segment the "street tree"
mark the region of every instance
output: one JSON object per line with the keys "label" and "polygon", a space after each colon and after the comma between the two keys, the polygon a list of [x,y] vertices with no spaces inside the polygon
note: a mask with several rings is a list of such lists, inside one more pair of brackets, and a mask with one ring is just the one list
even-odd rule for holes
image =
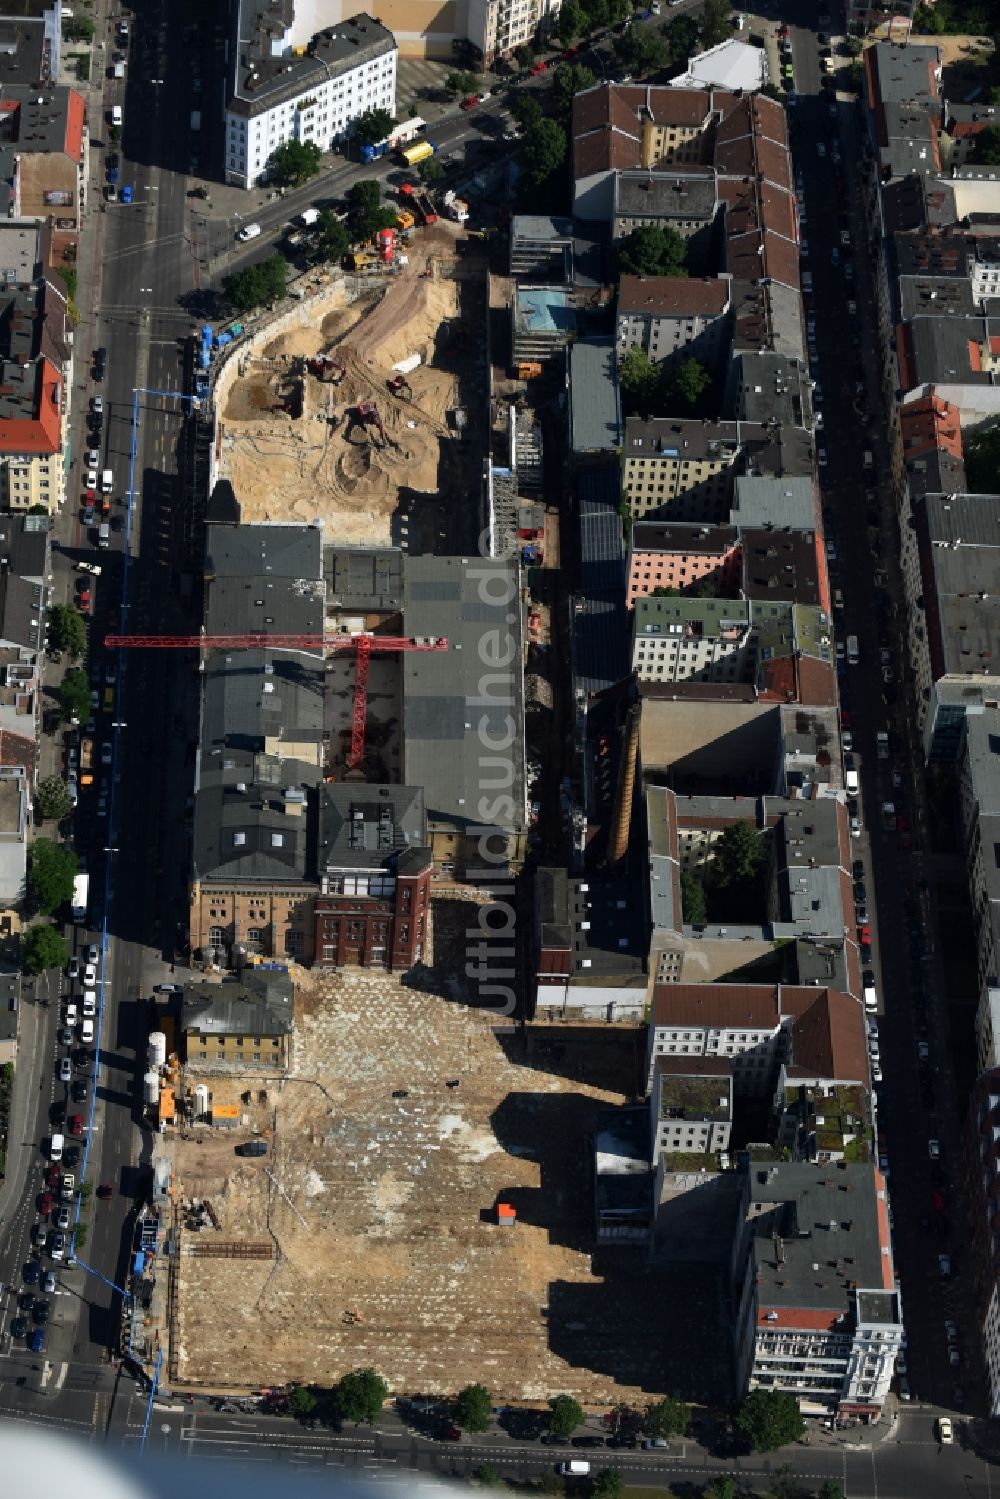
{"label": "street tree", "polygon": [[429,187],[439,183],[445,174],[444,164],[436,156],[431,156],[417,164],[417,174],[423,184]]}
{"label": "street tree", "polygon": [[557,28],[560,41],[566,46],[571,45],[577,38],[583,34],[586,23],[586,16],[581,6],[574,0],[565,0],[559,11]]}
{"label": "street tree", "polygon": [[479,1487],[496,1489],[505,1487],[504,1481],[498,1468],[493,1463],[484,1463],[477,1467],[473,1474],[474,1481]]}
{"label": "street tree", "polygon": [[[600,30],[606,29],[612,20],[612,5],[611,0],[581,0],[586,18],[586,27],[588,34]],[[620,10],[616,18],[620,19],[631,12],[630,3],[627,10]]]}
{"label": "street tree", "polygon": [[271,164],[285,185],[297,186],[307,181],[319,171],[322,154],[320,146],[314,141],[289,140],[275,149],[271,156]]}
{"label": "street tree", "polygon": [[804,1484],[799,1474],[790,1465],[785,1465],[776,1470],[771,1480],[771,1492],[770,1499],[810,1499],[810,1492]]}
{"label": "street tree", "polygon": [[671,19],[663,31],[668,46],[669,60],[668,66],[685,65],[697,48],[699,40],[698,23],[694,16],[685,14]]}
{"label": "street tree", "polygon": [[363,1423],[371,1425],[377,1420],[388,1394],[388,1384],[373,1368],[365,1368],[345,1375],[334,1388],[333,1395],[334,1408],[342,1421],[350,1421],[357,1425]]}
{"label": "street tree", "polygon": [[68,961],[68,952],[66,944],[60,933],[52,926],[45,924],[36,924],[29,927],[22,937],[22,967],[27,974],[37,974],[52,969],[61,969]]}
{"label": "street tree", "polygon": [[681,361],[669,382],[669,405],[695,409],[711,385],[711,376],[701,363],[694,357],[688,357]]}
{"label": "street tree", "polygon": [[582,1407],[574,1398],[564,1394],[549,1399],[550,1413],[548,1421],[548,1428],[554,1435],[568,1436],[584,1422],[584,1413]]}
{"label": "street tree", "polygon": [[521,91],[516,97],[511,105],[511,112],[514,118],[521,128],[526,131],[535,125],[543,119],[543,111],[536,97],[530,92]]}
{"label": "street tree", "polygon": [[328,261],[339,262],[350,248],[350,238],[344,225],[331,210],[325,210],[321,213],[318,224],[320,252]]}
{"label": "street tree", "polygon": [[90,715],[90,686],[86,675],[80,668],[71,668],[65,672],[59,687],[60,710],[64,723],[85,722]]}
{"label": "street tree", "polygon": [[289,1408],[293,1416],[303,1419],[311,1417],[317,1409],[319,1403],[316,1395],[306,1386],[294,1386],[289,1393]]}
{"label": "street tree", "polygon": [[619,386],[626,415],[638,415],[646,417],[657,413],[661,384],[661,371],[649,358],[641,348],[633,347],[624,356],[619,371]]}
{"label": "street tree", "polygon": [[657,1402],[646,1411],[643,1421],[643,1429],[649,1437],[667,1439],[674,1436],[684,1436],[690,1423],[691,1415],[690,1406],[681,1400],[666,1397]]}
{"label": "street tree", "polygon": [[566,131],[554,120],[543,118],[526,129],[520,144],[519,161],[522,169],[531,183],[537,187],[548,178],[554,175],[564,163],[567,149]]}
{"label": "street tree", "polygon": [[276,254],[263,261],[255,263],[226,277],[223,284],[223,292],[228,303],[238,312],[247,312],[265,304],[279,301],[287,292],[287,263],[282,255]]}
{"label": "street tree", "polygon": [[28,855],[27,890],[33,910],[50,916],[71,899],[78,862],[75,852],[47,838],[36,838],[30,846]]}
{"label": "street tree", "polygon": [[618,248],[618,263],[619,273],[650,276],[686,277],[687,240],[670,226],[662,228],[655,225],[640,225],[633,229],[621,242]]}
{"label": "street tree", "polygon": [[833,1480],[827,1479],[821,1485],[816,1497],[816,1499],[844,1499],[844,1493],[840,1484]]}
{"label": "street tree", "polygon": [[728,0],[704,0],[700,29],[700,36],[703,47],[707,50],[720,44],[732,36],[732,22],[733,8]]}
{"label": "street tree", "polygon": [[361,243],[371,238],[382,226],[381,188],[379,181],[372,179],[363,179],[353,184],[348,194],[348,230],[354,243]]}
{"label": "street tree", "polygon": [[468,95],[475,94],[479,84],[478,76],[470,71],[451,71],[444,80],[444,87],[454,95]]}
{"label": "street tree", "polygon": [[670,47],[663,36],[645,26],[632,25],[614,41],[614,51],[622,62],[637,72],[659,71],[667,66],[671,57]]}
{"label": "street tree", "polygon": [[600,1499],[619,1499],[625,1492],[624,1480],[620,1472],[613,1468],[603,1469],[597,1480],[593,1493]]}
{"label": "street tree", "polygon": [[86,628],[79,610],[71,605],[55,604],[50,607],[47,613],[47,618],[52,646],[56,651],[65,652],[75,660],[83,656],[86,649]]}
{"label": "street tree", "polygon": [[467,1431],[475,1433],[485,1432],[489,1427],[492,1415],[492,1397],[489,1391],[479,1383],[473,1383],[466,1386],[458,1393],[453,1410],[455,1424]]}
{"label": "street tree", "polygon": [[578,64],[561,63],[555,70],[550,91],[550,96],[556,113],[563,121],[568,121],[572,112],[573,99],[576,94],[592,87],[595,82],[595,76],[589,68]]}
{"label": "street tree", "polygon": [[534,47],[531,45],[523,45],[516,48],[514,54],[515,61],[522,70],[528,69],[533,65],[536,54]]}
{"label": "street tree", "polygon": [[751,1391],[742,1402],[735,1417],[735,1425],[754,1450],[763,1452],[774,1451],[799,1439],[804,1432],[804,1423],[794,1397],[789,1392],[759,1388]]}
{"label": "street tree", "polygon": [[360,115],[354,123],[351,131],[353,139],[360,145],[377,145],[388,137],[396,122],[391,113],[383,108],[371,108]]}
{"label": "street tree", "polygon": [[706,1489],[704,1499],[741,1499],[741,1492],[736,1480],[729,1474],[719,1474]]}
{"label": "street tree", "polygon": [[36,795],[36,806],[43,820],[59,821],[71,812],[73,803],[65,781],[59,775],[53,775],[43,779],[38,785]]}

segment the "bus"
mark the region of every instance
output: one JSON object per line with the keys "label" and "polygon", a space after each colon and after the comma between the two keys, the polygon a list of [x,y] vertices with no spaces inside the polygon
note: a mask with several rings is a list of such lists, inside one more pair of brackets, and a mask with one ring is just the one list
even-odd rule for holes
{"label": "bus", "polygon": [[411,167],[429,158],[435,154],[436,148],[434,144],[426,139],[422,139],[400,149],[400,158],[406,166]]}

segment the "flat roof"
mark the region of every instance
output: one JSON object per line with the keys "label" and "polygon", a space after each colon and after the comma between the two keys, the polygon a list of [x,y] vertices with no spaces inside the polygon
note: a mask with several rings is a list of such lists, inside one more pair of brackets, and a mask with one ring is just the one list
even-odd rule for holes
{"label": "flat roof", "polygon": [[576,331],[576,311],[573,290],[556,286],[526,286],[519,283],[514,286],[514,321],[518,331],[536,335],[543,334],[566,339]]}
{"label": "flat roof", "polygon": [[284,49],[275,55],[272,51],[276,27],[281,36],[287,35],[294,13],[290,0],[240,0],[236,15],[237,39],[233,47],[234,60],[230,76],[230,91],[226,106],[228,112],[250,118],[280,104],[307,94],[310,89],[349,72],[376,57],[396,51],[395,37],[381,22],[364,13],[340,21],[313,36],[304,55]]}
{"label": "flat roof", "polygon": [[578,338],[569,349],[569,388],[571,445],[574,453],[617,452],[622,443],[622,420],[617,377],[616,348],[614,338]]}
{"label": "flat roof", "polygon": [[613,213],[614,218],[635,219],[661,218],[680,221],[711,222],[715,216],[719,203],[714,170],[671,166],[661,162],[655,169],[639,172],[622,171],[616,174]]}
{"label": "flat roof", "polygon": [[327,608],[332,609],[359,610],[389,613],[399,611],[402,601],[402,553],[396,548],[372,548],[337,545],[323,547],[323,569]]}

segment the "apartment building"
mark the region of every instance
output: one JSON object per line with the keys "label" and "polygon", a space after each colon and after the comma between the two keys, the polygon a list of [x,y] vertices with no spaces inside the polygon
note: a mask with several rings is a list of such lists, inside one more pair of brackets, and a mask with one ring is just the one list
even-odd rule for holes
{"label": "apartment building", "polygon": [[974,1082],[966,1113],[965,1127],[964,1174],[972,1224],[971,1247],[971,1268],[976,1310],[987,1373],[990,1416],[1000,1415],[1000,1241],[997,1234],[997,1220],[1000,1208],[1000,1071],[995,1061]]}
{"label": "apartment building", "polygon": [[240,979],[221,982],[195,982],[184,985],[181,1003],[181,1023],[187,1065],[199,1072],[278,1073],[287,1070],[293,1022],[293,985],[287,973],[278,970],[246,968]]}
{"label": "apartment building", "polygon": [[678,597],[649,597],[635,600],[632,665],[639,682],[665,686],[683,683],[732,685],[739,684],[767,690],[779,662],[785,662],[793,677],[800,659],[810,658],[829,666],[835,658],[830,615],[815,606],[748,598]]}
{"label": "apartment building", "polygon": [[695,595],[709,593],[716,597],[777,600],[828,607],[825,569],[820,551],[823,542],[818,532],[748,528],[745,532],[733,526],[707,526],[661,521],[641,521],[632,526],[628,558],[627,604],[631,607],[637,598],[667,589]]}
{"label": "apartment building", "polygon": [[989,703],[975,706],[963,718],[957,761],[961,839],[976,930],[978,992],[980,997],[977,1013],[977,1049],[981,1068],[996,1066],[1000,1032],[994,1028],[997,1020],[996,992],[1000,984],[1000,694]]}
{"label": "apartment building", "polygon": [[0,107],[0,181],[9,185],[9,213],[14,218],[52,221],[60,234],[78,236],[87,188],[86,157],[87,143],[85,103],[77,91],[63,86],[40,89],[37,84],[4,84]]}
{"label": "apartment building", "polygon": [[[3,368],[0,389],[0,504],[5,510],[23,512],[42,505],[51,514],[59,509],[65,493],[64,441],[68,416],[66,390],[72,375],[72,339],[66,290],[50,280],[32,277],[26,285],[8,284],[0,294],[0,359]],[[34,247],[37,243],[33,227],[23,230]]]}
{"label": "apartment building", "polygon": [[681,1057],[659,1056],[655,1060],[650,1091],[650,1125],[652,1141],[652,1159],[657,1162],[661,1155],[712,1153],[729,1150],[733,1112],[733,1061],[723,1057],[704,1057],[696,1063]]}
{"label": "apartment building", "polygon": [[390,29],[364,12],[338,21],[307,37],[301,34],[306,16],[317,18],[314,7],[299,6],[298,18],[290,0],[277,9],[269,0],[234,0],[230,55],[232,60],[225,114],[225,181],[249,189],[266,179],[274,151],[287,142],[314,143],[325,153],[347,139],[353,121],[371,108],[395,111],[397,45]]}
{"label": "apartment building", "polygon": [[800,428],[771,427],[763,424],[666,418],[644,419],[634,417],[626,419],[623,455],[623,494],[632,520],[661,519],[716,524],[729,521],[738,476],[810,477],[815,470],[812,437]]}
{"label": "apartment building", "polygon": [[984,130],[1000,128],[1000,108],[977,99],[967,103],[958,103],[944,97],[938,138],[939,152],[944,172],[960,168],[969,162],[975,152],[979,137]]}
{"label": "apartment building", "polygon": [[720,367],[726,349],[731,290],[728,278],[682,278],[622,276],[619,285],[617,313],[616,344],[620,359],[632,348],[640,348],[654,364],[669,364],[681,355],[697,358],[708,370],[715,371]]}
{"label": "apartment building", "polygon": [[781,1390],[795,1396],[803,1413],[877,1421],[890,1389],[903,1334],[901,1305],[892,1264],[885,1180],[873,1164],[765,1163],[751,1160],[746,1171],[743,1210],[744,1259],[735,1334],[738,1390]]}
{"label": "apartment building", "polygon": [[[467,3],[467,19],[463,33],[469,42],[483,57],[486,66],[490,67],[498,58],[509,58],[519,47],[532,43],[540,31],[547,31],[557,19],[562,0],[457,0],[455,11],[461,11]],[[390,4],[403,8],[404,0],[390,0]]]}
{"label": "apartment building", "polygon": [[592,873],[575,879],[565,868],[539,867],[535,878],[532,941],[533,1002],[535,1011],[554,1018],[569,1013],[583,1020],[636,1021],[642,1018],[647,997],[646,968],[647,936],[638,892],[625,873]]}
{"label": "apartment building", "polygon": [[662,164],[656,173],[621,171],[615,174],[613,191],[612,240],[617,243],[637,228],[647,226],[671,229],[688,240],[703,233],[713,224],[719,209],[719,200],[714,172],[711,168],[664,171]]}

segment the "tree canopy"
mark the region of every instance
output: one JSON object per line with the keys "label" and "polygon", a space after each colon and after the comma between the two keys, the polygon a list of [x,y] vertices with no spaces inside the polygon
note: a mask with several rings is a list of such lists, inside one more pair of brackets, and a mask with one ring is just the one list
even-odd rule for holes
{"label": "tree canopy", "polygon": [[567,139],[565,130],[554,120],[543,117],[526,127],[520,144],[519,161],[522,169],[533,186],[539,186],[562,166],[567,153]]}
{"label": "tree canopy", "polygon": [[794,1397],[787,1392],[763,1389],[755,1389],[748,1394],[739,1407],[735,1420],[737,1428],[756,1451],[773,1451],[799,1439],[804,1432],[804,1423]]}
{"label": "tree canopy", "polygon": [[516,95],[510,107],[513,117],[523,130],[529,129],[543,118],[543,111],[536,97],[531,93],[523,90]]}
{"label": "tree canopy", "polygon": [[323,210],[317,225],[320,237],[319,241],[321,252],[325,259],[337,262],[347,253],[350,247],[350,238],[344,225],[331,210]]}
{"label": "tree canopy", "polygon": [[764,851],[760,836],[752,820],[744,819],[727,826],[715,844],[715,854],[712,867],[713,883],[718,886],[724,888],[739,884],[756,876],[764,855]]}
{"label": "tree canopy", "polygon": [[614,42],[614,50],[619,59],[626,65],[639,72],[647,72],[665,68],[671,59],[671,49],[664,36],[643,25],[632,24]]}
{"label": "tree canopy", "polygon": [[992,126],[984,129],[976,136],[970,160],[975,164],[1000,165],[1000,128]]}
{"label": "tree canopy", "polygon": [[315,141],[289,140],[275,149],[270,159],[273,166],[283,183],[292,186],[300,185],[315,175],[319,170],[322,154],[321,149]]}
{"label": "tree canopy", "polygon": [[[595,82],[595,76],[589,68],[578,64],[561,63],[554,71],[550,91],[550,95],[554,108],[560,119],[568,121],[572,112],[573,99],[576,94],[592,87]],[[564,14],[565,6],[559,15]]]}
{"label": "tree canopy", "polygon": [[619,273],[651,276],[686,277],[687,240],[671,227],[662,228],[654,225],[638,225],[620,242],[617,253]]}
{"label": "tree canopy", "polygon": [[707,919],[707,898],[704,885],[692,872],[684,870],[680,877],[683,921],[687,924],[697,926],[706,924]]}
{"label": "tree canopy", "polygon": [[732,36],[732,22],[733,8],[728,0],[704,0],[700,26],[700,39],[705,49],[717,46]]}
{"label": "tree canopy", "polygon": [[380,183],[373,179],[364,179],[353,184],[348,194],[348,228],[352,241],[356,244],[361,244],[371,239],[380,229],[395,226],[397,216],[396,209],[382,205]]}
{"label": "tree canopy", "polygon": [[454,95],[462,94],[467,95],[475,94],[479,86],[479,80],[476,74],[470,71],[453,71],[448,74],[444,81],[445,88]]}
{"label": "tree canopy", "polygon": [[43,819],[59,821],[71,811],[73,804],[65,781],[59,775],[53,775],[43,779],[38,785],[36,795],[36,805]]}
{"label": "tree canopy", "polygon": [[22,937],[22,967],[27,974],[37,974],[52,968],[62,968],[68,962],[68,953],[65,941],[55,928],[46,924],[37,924],[29,927]]}
{"label": "tree canopy", "polygon": [[665,1439],[675,1436],[683,1436],[687,1431],[691,1418],[691,1408],[683,1401],[669,1397],[665,1397],[648,1408],[643,1419],[643,1429],[649,1437]]}
{"label": "tree canopy", "polygon": [[333,1389],[333,1407],[341,1420],[359,1423],[373,1424],[378,1418],[388,1393],[388,1383],[372,1368],[365,1368],[345,1375]]}
{"label": "tree canopy", "polygon": [[294,1386],[289,1393],[289,1409],[294,1416],[300,1418],[307,1418],[315,1412],[319,1403],[317,1396],[306,1386]]}
{"label": "tree canopy", "polygon": [[71,668],[65,672],[59,687],[60,710],[64,722],[70,723],[74,722],[81,723],[86,721],[90,714],[90,689],[86,674],[80,668]]}
{"label": "tree canopy", "polygon": [[51,642],[55,650],[68,653],[74,660],[79,659],[84,654],[86,647],[86,628],[79,610],[72,605],[62,604],[53,604],[48,611],[48,620]]}
{"label": "tree canopy", "polygon": [[609,1468],[603,1470],[598,1477],[594,1490],[597,1499],[617,1499],[625,1493],[625,1487],[623,1477],[617,1469]]}
{"label": "tree canopy", "polygon": [[248,312],[264,304],[280,300],[287,292],[287,263],[281,254],[276,254],[263,261],[252,264],[226,277],[223,284],[224,295],[228,303],[238,312]]}
{"label": "tree canopy", "polygon": [[425,159],[417,164],[416,171],[421,181],[428,186],[432,186],[437,183],[443,178],[445,171],[443,164],[436,155]]}
{"label": "tree canopy", "polygon": [[667,404],[672,409],[689,408],[684,414],[694,414],[692,409],[697,407],[712,383],[711,376],[701,363],[695,357],[687,357],[680,361],[669,378],[667,390]]}
{"label": "tree canopy", "polygon": [[453,1415],[456,1425],[470,1432],[477,1433],[486,1431],[489,1427],[492,1415],[492,1397],[489,1391],[479,1383],[473,1383],[464,1387],[458,1394],[453,1407]]}
{"label": "tree canopy", "polygon": [[74,879],[78,869],[78,861],[75,852],[47,838],[36,838],[28,850],[27,890],[33,909],[50,916],[71,899]]}
{"label": "tree canopy", "polygon": [[560,41],[567,46],[573,43],[575,39],[583,34],[587,19],[583,10],[576,0],[565,0],[559,11],[557,27]]}
{"label": "tree canopy", "polygon": [[375,145],[386,139],[396,123],[391,113],[383,108],[371,108],[359,116],[354,122],[351,133],[353,138],[361,145]]}
{"label": "tree canopy", "polygon": [[973,493],[1000,493],[1000,418],[994,418],[963,435],[963,443],[968,486]]}
{"label": "tree canopy", "polygon": [[563,1393],[549,1399],[550,1414],[548,1421],[548,1428],[555,1435],[568,1436],[584,1422],[584,1413],[582,1407],[574,1398]]}
{"label": "tree canopy", "polygon": [[661,368],[651,361],[641,348],[633,347],[626,352],[619,369],[619,385],[625,414],[647,417],[658,414],[659,398],[661,390]]}

